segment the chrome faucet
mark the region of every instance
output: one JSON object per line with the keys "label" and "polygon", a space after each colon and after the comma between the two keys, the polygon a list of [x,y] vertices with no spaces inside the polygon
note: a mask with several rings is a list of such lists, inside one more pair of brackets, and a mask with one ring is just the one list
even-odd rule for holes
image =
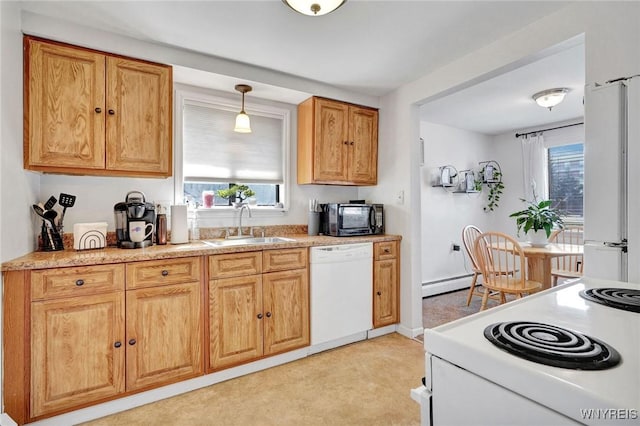
{"label": "chrome faucet", "polygon": [[[250,218],[252,217],[251,212],[251,211],[248,204],[246,204],[242,203],[240,207],[239,216],[239,224],[237,233],[236,237],[240,238],[244,236],[242,232],[242,214],[245,209],[245,207],[248,213],[248,217]],[[249,236],[253,236],[251,231],[249,235]]]}

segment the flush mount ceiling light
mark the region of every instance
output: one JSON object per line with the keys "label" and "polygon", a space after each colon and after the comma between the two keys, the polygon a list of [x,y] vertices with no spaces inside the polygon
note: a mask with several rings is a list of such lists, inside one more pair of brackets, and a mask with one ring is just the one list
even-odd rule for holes
{"label": "flush mount ceiling light", "polygon": [[250,118],[246,113],[244,109],[244,101],[245,93],[250,92],[252,89],[252,87],[248,85],[240,84],[235,86],[235,90],[236,90],[242,93],[242,106],[241,110],[236,117],[235,126],[234,131],[240,133],[251,133],[252,131],[250,125]]}
{"label": "flush mount ceiling light", "polygon": [[553,107],[564,101],[565,95],[569,92],[569,88],[553,88],[536,93],[532,97],[539,106],[547,108],[551,111]]}
{"label": "flush mount ceiling light", "polygon": [[296,11],[302,14],[310,16],[319,16],[327,14],[335,10],[347,1],[345,0],[282,0],[283,2]]}

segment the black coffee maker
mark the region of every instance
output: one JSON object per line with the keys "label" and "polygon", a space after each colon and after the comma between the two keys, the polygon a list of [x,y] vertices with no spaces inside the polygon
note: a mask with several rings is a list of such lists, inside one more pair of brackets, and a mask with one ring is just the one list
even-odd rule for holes
{"label": "black coffee maker", "polygon": [[148,236],[142,241],[138,242],[131,241],[129,234],[129,223],[136,221],[144,221],[146,226],[148,223],[154,224],[156,219],[155,208],[153,203],[146,202],[144,193],[137,191],[131,191],[127,193],[124,202],[118,202],[114,207],[117,246],[121,248],[141,248],[153,245],[153,232],[150,232]]}

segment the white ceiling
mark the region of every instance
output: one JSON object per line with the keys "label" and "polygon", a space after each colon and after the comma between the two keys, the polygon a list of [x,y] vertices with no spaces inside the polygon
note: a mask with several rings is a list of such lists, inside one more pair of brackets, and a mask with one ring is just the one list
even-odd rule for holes
{"label": "white ceiling", "polygon": [[[319,17],[309,17],[296,13],[279,0],[189,1],[152,1],[22,1],[22,8],[26,11],[155,43],[170,45],[273,70],[328,84],[346,90],[373,96],[381,96],[483,46],[566,6],[568,1],[379,1],[349,0],[335,12]],[[462,114],[465,105],[476,119],[475,130],[489,133],[496,132],[496,127],[486,126],[490,121],[485,114],[493,109],[504,119],[518,115],[523,123],[525,112],[515,113],[514,102],[522,102],[535,91],[557,86],[579,86],[574,79],[565,83],[554,78],[560,67],[554,65],[554,71],[520,73],[528,84],[488,82],[464,96],[462,92],[451,98],[423,107],[430,121],[446,123],[469,123],[475,121]],[[176,80],[185,82],[212,81],[200,72],[179,68],[175,74]],[[277,100],[299,103],[300,94],[293,91],[285,91]],[[229,76],[208,87],[229,89],[233,76]],[[483,108],[477,109],[478,101],[471,96],[486,98],[487,91],[497,99],[484,101]],[[516,101],[507,98],[511,88],[518,88]],[[457,117],[447,117],[442,111],[458,111]],[[510,79],[517,78],[517,71]]]}
{"label": "white ceiling", "polygon": [[[584,44],[580,44],[457,92],[443,98],[427,103],[420,108],[421,120],[486,134],[492,135],[576,119],[583,116],[583,102],[585,78],[584,53]],[[571,89],[562,102],[550,111],[537,105],[531,96],[541,90],[562,87]]]}

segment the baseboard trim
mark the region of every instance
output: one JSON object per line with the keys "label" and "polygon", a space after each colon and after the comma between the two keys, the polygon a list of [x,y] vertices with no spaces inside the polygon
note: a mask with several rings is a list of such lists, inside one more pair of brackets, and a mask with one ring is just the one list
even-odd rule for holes
{"label": "baseboard trim", "polygon": [[0,426],[18,426],[18,424],[6,413],[1,413],[0,416]]}
{"label": "baseboard trim", "polygon": [[468,275],[460,277],[455,277],[450,279],[437,281],[428,283],[422,283],[422,298],[427,297],[452,291],[458,290],[464,288],[469,288],[471,283],[471,279],[472,275]]}
{"label": "baseboard trim", "polygon": [[421,327],[410,328],[400,324],[398,327],[397,332],[402,335],[409,338],[413,338],[423,333],[425,328]]}

